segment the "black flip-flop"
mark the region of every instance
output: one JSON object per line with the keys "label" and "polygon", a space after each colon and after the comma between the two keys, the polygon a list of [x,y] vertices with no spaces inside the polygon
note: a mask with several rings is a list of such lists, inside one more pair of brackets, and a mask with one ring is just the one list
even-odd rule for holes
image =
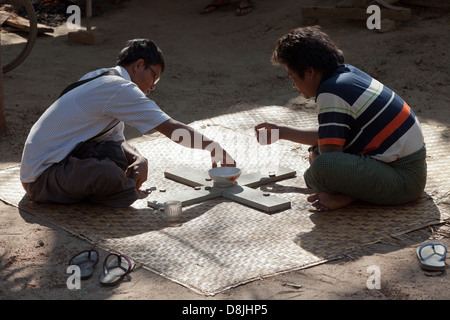
{"label": "black flip-flop", "polygon": [[[100,279],[100,283],[104,285],[111,286],[115,285],[119,282],[128,274],[134,269],[135,265],[134,261],[124,255],[111,253],[105,259],[103,265],[103,273]],[[110,258],[113,257],[113,259]]]}
{"label": "black flip-flop", "polygon": [[[216,10],[221,7],[223,7],[231,4],[229,3],[231,2],[226,2],[228,3],[220,4],[210,4],[203,8],[203,9],[204,10],[200,11],[201,16],[202,15],[208,14]],[[209,10],[210,9],[212,10]]]}
{"label": "black flip-flop", "polygon": [[75,265],[79,267],[80,269],[80,278],[83,280],[88,279],[92,276],[94,267],[97,263],[99,259],[99,255],[97,251],[95,250],[85,250],[73,256],[69,261],[69,265]]}
{"label": "black flip-flop", "polygon": [[[253,5],[252,4],[242,7],[240,7],[238,6],[236,13],[237,16],[243,16],[249,14],[253,11]],[[250,11],[246,12],[245,13],[246,9],[251,9]]]}

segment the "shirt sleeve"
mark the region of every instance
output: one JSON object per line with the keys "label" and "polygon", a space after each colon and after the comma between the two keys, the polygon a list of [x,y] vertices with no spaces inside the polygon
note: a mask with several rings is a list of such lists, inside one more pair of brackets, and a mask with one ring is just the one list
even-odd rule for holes
{"label": "shirt sleeve", "polygon": [[133,83],[128,82],[121,85],[117,91],[105,105],[103,111],[106,115],[114,117],[139,130],[143,134],[147,133],[164,122],[170,119],[170,116],[163,112],[155,102],[151,100]]}
{"label": "shirt sleeve", "polygon": [[321,93],[317,98],[317,102],[319,113],[318,115],[319,129],[318,133],[319,137],[318,142],[319,146],[324,145],[335,145],[344,147],[352,124],[354,122],[354,118],[348,105],[345,101],[338,96],[330,93]]}

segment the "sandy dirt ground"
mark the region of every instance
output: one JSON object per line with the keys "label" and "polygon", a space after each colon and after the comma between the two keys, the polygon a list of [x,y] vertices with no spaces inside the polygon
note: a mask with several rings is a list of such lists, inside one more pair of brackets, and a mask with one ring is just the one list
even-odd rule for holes
{"label": "sandy dirt ground", "polygon": [[[238,18],[235,14],[236,2],[206,16],[200,16],[198,12],[208,0],[176,1],[145,1],[127,0],[119,8],[94,17],[93,23],[98,34],[103,34],[105,41],[94,46],[68,43],[66,25],[58,26],[52,35],[40,36],[29,57],[19,67],[4,75],[5,110],[9,131],[0,137],[0,168],[20,164],[22,148],[30,127],[54,100],[65,86],[92,69],[114,65],[118,53],[128,39],[140,37],[152,38],[162,48],[166,59],[166,70],[152,97],[171,117],[186,123],[219,115],[235,104],[243,102],[282,106],[314,112],[314,103],[297,96],[283,68],[273,66],[269,61],[276,40],[291,29],[311,23],[301,17],[301,6],[334,1],[254,0],[254,12]],[[439,239],[450,247],[450,227],[445,224],[410,233],[406,242],[374,244],[341,259],[310,268],[283,274],[242,285],[211,297],[201,296],[182,286],[141,268],[134,271],[129,278],[112,288],[99,285],[101,267],[97,267],[92,278],[82,282],[81,290],[70,290],[66,287],[68,258],[76,252],[90,248],[90,244],[67,233],[59,228],[16,208],[0,202],[0,299],[81,299],[232,300],[303,300],[312,299],[335,300],[419,300],[450,299],[450,283],[448,273],[430,273],[420,269],[414,249],[428,239]],[[421,122],[450,127],[450,48],[448,36],[450,32],[450,13],[442,9],[413,7],[412,20],[400,24],[395,30],[385,33],[367,29],[365,21],[322,20],[317,21],[345,53],[347,62],[361,68],[398,92],[416,112]],[[380,268],[381,289],[370,289],[367,285],[372,264]],[[141,139],[135,130],[127,128],[127,136],[134,141]],[[8,33],[4,31],[1,40],[8,40]],[[107,254],[100,249],[101,258]]]}

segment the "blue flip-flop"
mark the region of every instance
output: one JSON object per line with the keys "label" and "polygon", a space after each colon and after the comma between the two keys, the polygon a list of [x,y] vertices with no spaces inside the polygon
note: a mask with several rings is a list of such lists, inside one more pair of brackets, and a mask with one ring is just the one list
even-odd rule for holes
{"label": "blue flip-flop", "polygon": [[416,250],[417,255],[422,268],[425,270],[438,271],[443,271],[446,267],[444,259],[446,258],[447,250],[446,246],[441,242],[428,242],[423,244],[419,247]]}

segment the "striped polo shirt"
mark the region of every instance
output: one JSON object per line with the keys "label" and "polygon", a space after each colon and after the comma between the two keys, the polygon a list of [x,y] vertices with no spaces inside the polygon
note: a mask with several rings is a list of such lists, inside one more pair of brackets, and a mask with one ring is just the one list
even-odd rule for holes
{"label": "striped polo shirt", "polygon": [[419,121],[407,103],[394,92],[372,77],[352,65],[341,65],[330,76],[323,80],[319,86],[316,100],[318,108],[319,134],[319,145],[333,145],[342,146],[345,152],[355,154],[364,154],[384,162],[391,162],[413,153],[423,147],[424,140]]}

